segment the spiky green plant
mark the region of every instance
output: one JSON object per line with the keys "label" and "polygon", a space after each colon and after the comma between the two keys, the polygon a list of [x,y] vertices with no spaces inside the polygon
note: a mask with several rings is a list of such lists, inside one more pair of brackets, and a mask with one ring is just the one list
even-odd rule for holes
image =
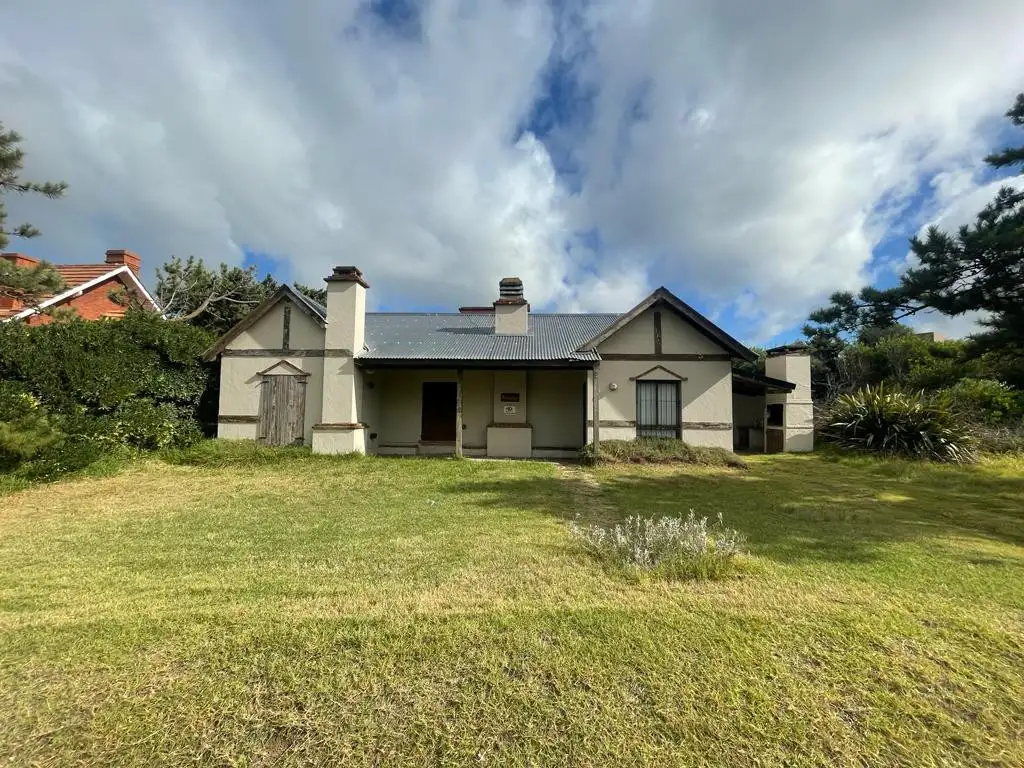
{"label": "spiky green plant", "polygon": [[969,463],[976,459],[973,438],[967,425],[941,400],[929,398],[924,392],[908,392],[879,385],[866,387],[850,394],[841,395],[829,404],[824,411],[820,433],[824,439],[845,448],[877,452],[882,454],[956,463]]}

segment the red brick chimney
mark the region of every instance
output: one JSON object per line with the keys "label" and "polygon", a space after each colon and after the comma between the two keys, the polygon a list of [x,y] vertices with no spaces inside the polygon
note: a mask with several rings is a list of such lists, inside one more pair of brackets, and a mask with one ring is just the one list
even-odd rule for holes
{"label": "red brick chimney", "polygon": [[141,266],[141,258],[132,251],[123,249],[110,249],[105,252],[105,263],[112,266],[128,266],[131,271],[137,275],[139,274]]}
{"label": "red brick chimney", "polygon": [[[1,258],[19,268],[25,268],[29,269],[33,268],[39,264],[39,260],[17,252],[5,252],[0,254]],[[23,302],[16,298],[9,296],[0,296],[0,309],[6,314],[12,313],[21,309],[24,307]]]}
{"label": "red brick chimney", "polygon": [[40,263],[38,259],[33,258],[21,253],[13,252],[3,252],[0,256],[5,260],[20,268],[32,268],[36,266]]}

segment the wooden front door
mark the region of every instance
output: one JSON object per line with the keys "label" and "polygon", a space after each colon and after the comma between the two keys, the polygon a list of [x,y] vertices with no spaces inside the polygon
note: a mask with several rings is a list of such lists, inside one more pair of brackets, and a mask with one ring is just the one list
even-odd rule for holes
{"label": "wooden front door", "polygon": [[304,420],[306,381],[305,376],[285,375],[265,375],[262,380],[260,397],[257,438],[260,443],[268,445],[287,445],[302,444],[304,433]]}
{"label": "wooden front door", "polygon": [[456,433],[456,408],[457,386],[455,382],[424,382],[422,389],[422,409],[421,440],[425,442],[454,442]]}

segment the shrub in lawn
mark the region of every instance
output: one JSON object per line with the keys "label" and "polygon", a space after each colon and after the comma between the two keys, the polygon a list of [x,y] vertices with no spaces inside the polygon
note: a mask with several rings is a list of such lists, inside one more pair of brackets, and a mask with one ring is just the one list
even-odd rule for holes
{"label": "shrub in lawn", "polygon": [[965,378],[940,393],[953,411],[975,423],[996,426],[1005,425],[1010,426],[1019,425],[1024,416],[1024,392],[1017,390],[1002,382],[991,379],[973,379]]}
{"label": "shrub in lawn", "polygon": [[178,465],[206,467],[226,467],[231,466],[246,467],[275,465],[309,457],[310,449],[299,446],[276,447],[264,446],[252,440],[204,440],[185,448],[164,450],[159,456],[168,463]]}
{"label": "shrub in lawn", "polygon": [[[617,463],[679,463],[717,467],[747,468],[747,464],[732,452],[721,448],[712,447],[692,446],[678,439],[664,438],[639,438],[635,440],[609,440],[600,442],[600,460],[604,462]],[[580,459],[583,463],[594,464],[595,458],[592,445],[588,444],[580,452]]]}
{"label": "shrub in lawn", "polygon": [[876,452],[885,455],[958,463],[967,463],[975,460],[974,438],[965,422],[942,400],[927,397],[923,392],[906,392],[880,385],[839,396],[825,408],[821,418],[820,437],[843,448]]}
{"label": "shrub in lawn", "polygon": [[709,525],[707,517],[697,518],[691,509],[688,517],[665,517],[655,520],[632,515],[623,523],[608,527],[569,522],[570,535],[588,552],[608,565],[637,574],[648,572],[672,578],[689,579],[717,579],[729,574],[736,568],[738,556],[742,554],[743,537],[737,530],[725,528],[720,514],[716,524]]}

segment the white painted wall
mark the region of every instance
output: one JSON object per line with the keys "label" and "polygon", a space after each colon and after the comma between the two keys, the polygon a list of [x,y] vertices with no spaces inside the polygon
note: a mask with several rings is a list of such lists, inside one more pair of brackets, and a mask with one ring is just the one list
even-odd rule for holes
{"label": "white painted wall", "polygon": [[528,375],[528,400],[529,404],[528,419],[533,428],[533,444],[534,448],[577,450],[583,445],[586,437],[584,425],[585,415],[584,402],[587,396],[587,372],[580,370],[531,370]]}
{"label": "white painted wall", "polygon": [[[493,373],[493,406],[492,423],[505,424],[528,424],[529,404],[527,386],[527,373],[524,369],[516,371],[497,371]],[[503,394],[519,398],[519,402],[506,402],[501,399]],[[514,412],[505,412],[509,410]]]}
{"label": "white painted wall", "polygon": [[[307,445],[311,443],[312,426],[320,421],[324,358],[317,357],[242,357],[222,356],[219,401],[219,416],[258,416],[261,378],[258,374],[281,361],[286,361],[311,375],[307,378],[304,422],[304,441]],[[256,425],[218,423],[218,437],[226,439],[256,439]]]}
{"label": "white painted wall", "polygon": [[[600,427],[601,439],[634,439],[636,435],[636,378],[674,381],[681,377],[682,440],[694,445],[717,446],[731,450],[733,446],[733,430],[731,362],[719,360],[679,361],[662,358],[650,360],[603,360],[599,369],[599,417],[602,422],[621,422]],[[601,355],[626,354],[655,355],[654,311],[662,313],[662,355],[695,354],[720,355],[726,352],[667,307],[648,309],[599,346],[598,350]],[[657,365],[665,369],[644,373]],[[586,439],[593,439],[590,426]],[[588,404],[588,422],[591,417]]]}
{"label": "white painted wall", "polygon": [[662,309],[662,353],[667,354],[722,354],[725,350],[707,337],[686,321],[669,309]]}
{"label": "white painted wall", "polygon": [[260,350],[281,349],[283,345],[283,331],[284,307],[288,304],[292,305],[289,337],[291,349],[322,349],[324,344],[324,329],[303,310],[286,298],[283,298],[273,307],[255,324],[238,335],[226,348],[234,350]]}

